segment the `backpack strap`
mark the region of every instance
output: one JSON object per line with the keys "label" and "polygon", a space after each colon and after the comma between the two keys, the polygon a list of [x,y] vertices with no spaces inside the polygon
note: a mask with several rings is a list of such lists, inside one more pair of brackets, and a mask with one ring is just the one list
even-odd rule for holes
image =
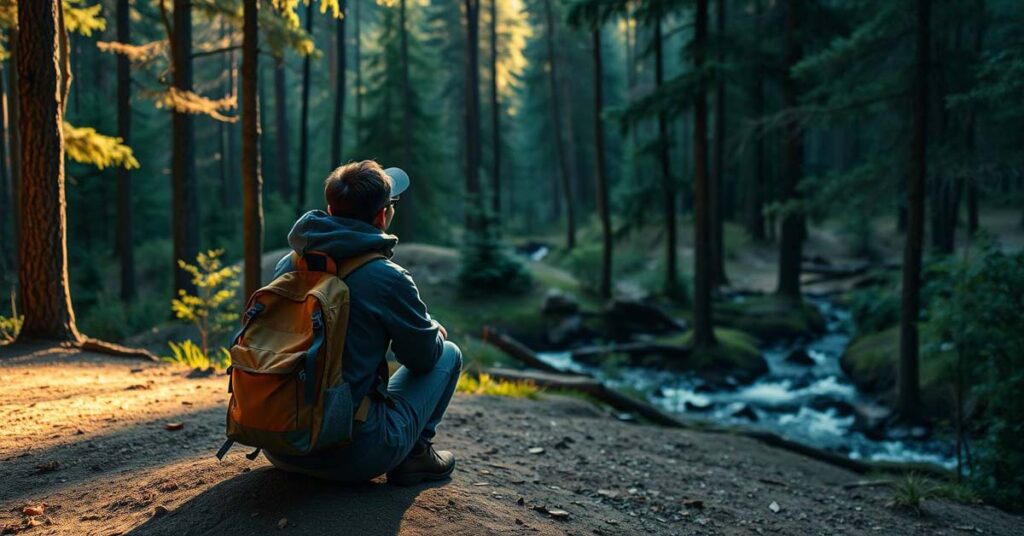
{"label": "backpack strap", "polygon": [[379,259],[387,259],[385,255],[377,251],[371,251],[352,257],[344,259],[337,267],[335,272],[339,278],[344,279],[358,269],[372,261]]}

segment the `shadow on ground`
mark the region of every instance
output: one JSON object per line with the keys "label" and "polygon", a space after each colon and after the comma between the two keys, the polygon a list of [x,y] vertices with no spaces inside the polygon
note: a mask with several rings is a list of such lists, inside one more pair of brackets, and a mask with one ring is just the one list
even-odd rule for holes
{"label": "shadow on ground", "polygon": [[167,514],[157,516],[127,533],[133,535],[186,535],[215,534],[219,536],[262,534],[278,529],[284,518],[289,534],[311,535],[332,534],[395,535],[409,522],[418,526],[416,511],[410,512],[411,506],[438,514],[448,506],[441,496],[416,498],[434,488],[443,487],[445,482],[402,488],[388,485],[380,481],[354,485],[334,483],[263,467],[221,482],[182,504]]}

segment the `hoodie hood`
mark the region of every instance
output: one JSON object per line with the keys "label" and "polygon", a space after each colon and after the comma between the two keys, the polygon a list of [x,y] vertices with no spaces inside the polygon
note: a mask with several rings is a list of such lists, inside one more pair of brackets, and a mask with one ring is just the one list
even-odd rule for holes
{"label": "hoodie hood", "polygon": [[394,247],[398,242],[398,238],[382,231],[369,223],[352,219],[332,216],[320,210],[313,210],[303,215],[294,225],[288,236],[288,243],[294,251],[301,255],[308,251],[320,251],[335,259],[344,259],[371,251],[379,251],[390,258]]}

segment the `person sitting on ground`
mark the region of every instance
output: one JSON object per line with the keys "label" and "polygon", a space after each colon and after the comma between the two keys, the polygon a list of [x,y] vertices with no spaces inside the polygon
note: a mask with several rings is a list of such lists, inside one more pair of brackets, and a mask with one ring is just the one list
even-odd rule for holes
{"label": "person sitting on ground", "polygon": [[[452,452],[435,450],[431,443],[454,393],[462,365],[461,350],[447,338],[447,330],[429,315],[410,273],[389,259],[399,238],[386,232],[394,217],[399,196],[409,187],[409,176],[399,168],[384,169],[376,161],[366,160],[337,167],[326,179],[324,193],[327,212],[313,210],[303,215],[289,232],[288,241],[294,252],[319,251],[338,261],[378,250],[388,258],[373,260],[352,272],[345,280],[350,290],[350,311],[343,357],[343,379],[352,386],[353,401],[378,390],[376,369],[390,347],[400,367],[387,384],[387,400],[374,399],[366,420],[354,434],[352,443],[338,449],[297,456],[267,453],[267,458],[279,469],[348,482],[366,481],[386,472],[389,483],[404,485],[448,478],[456,464]],[[274,277],[295,270],[290,252],[277,265]]]}

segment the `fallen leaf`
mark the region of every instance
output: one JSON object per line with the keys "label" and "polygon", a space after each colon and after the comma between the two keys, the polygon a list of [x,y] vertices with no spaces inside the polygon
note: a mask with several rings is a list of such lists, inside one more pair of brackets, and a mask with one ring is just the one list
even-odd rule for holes
{"label": "fallen leaf", "polygon": [[543,447],[532,447],[527,451],[531,454],[537,455],[542,454],[546,451]]}
{"label": "fallen leaf", "polygon": [[278,521],[277,525],[278,529],[283,529],[287,526],[288,522],[287,518],[282,518]]}
{"label": "fallen leaf", "polygon": [[781,507],[780,506],[776,501],[772,501],[769,505],[769,509],[774,513],[777,513],[781,511]]}
{"label": "fallen leaf", "polygon": [[169,422],[164,424],[164,429],[168,431],[178,431],[184,429],[184,423],[180,422]]}
{"label": "fallen leaf", "polygon": [[45,509],[45,505],[41,504],[35,505],[26,505],[22,510],[22,514],[29,516],[34,516],[43,515]]}

